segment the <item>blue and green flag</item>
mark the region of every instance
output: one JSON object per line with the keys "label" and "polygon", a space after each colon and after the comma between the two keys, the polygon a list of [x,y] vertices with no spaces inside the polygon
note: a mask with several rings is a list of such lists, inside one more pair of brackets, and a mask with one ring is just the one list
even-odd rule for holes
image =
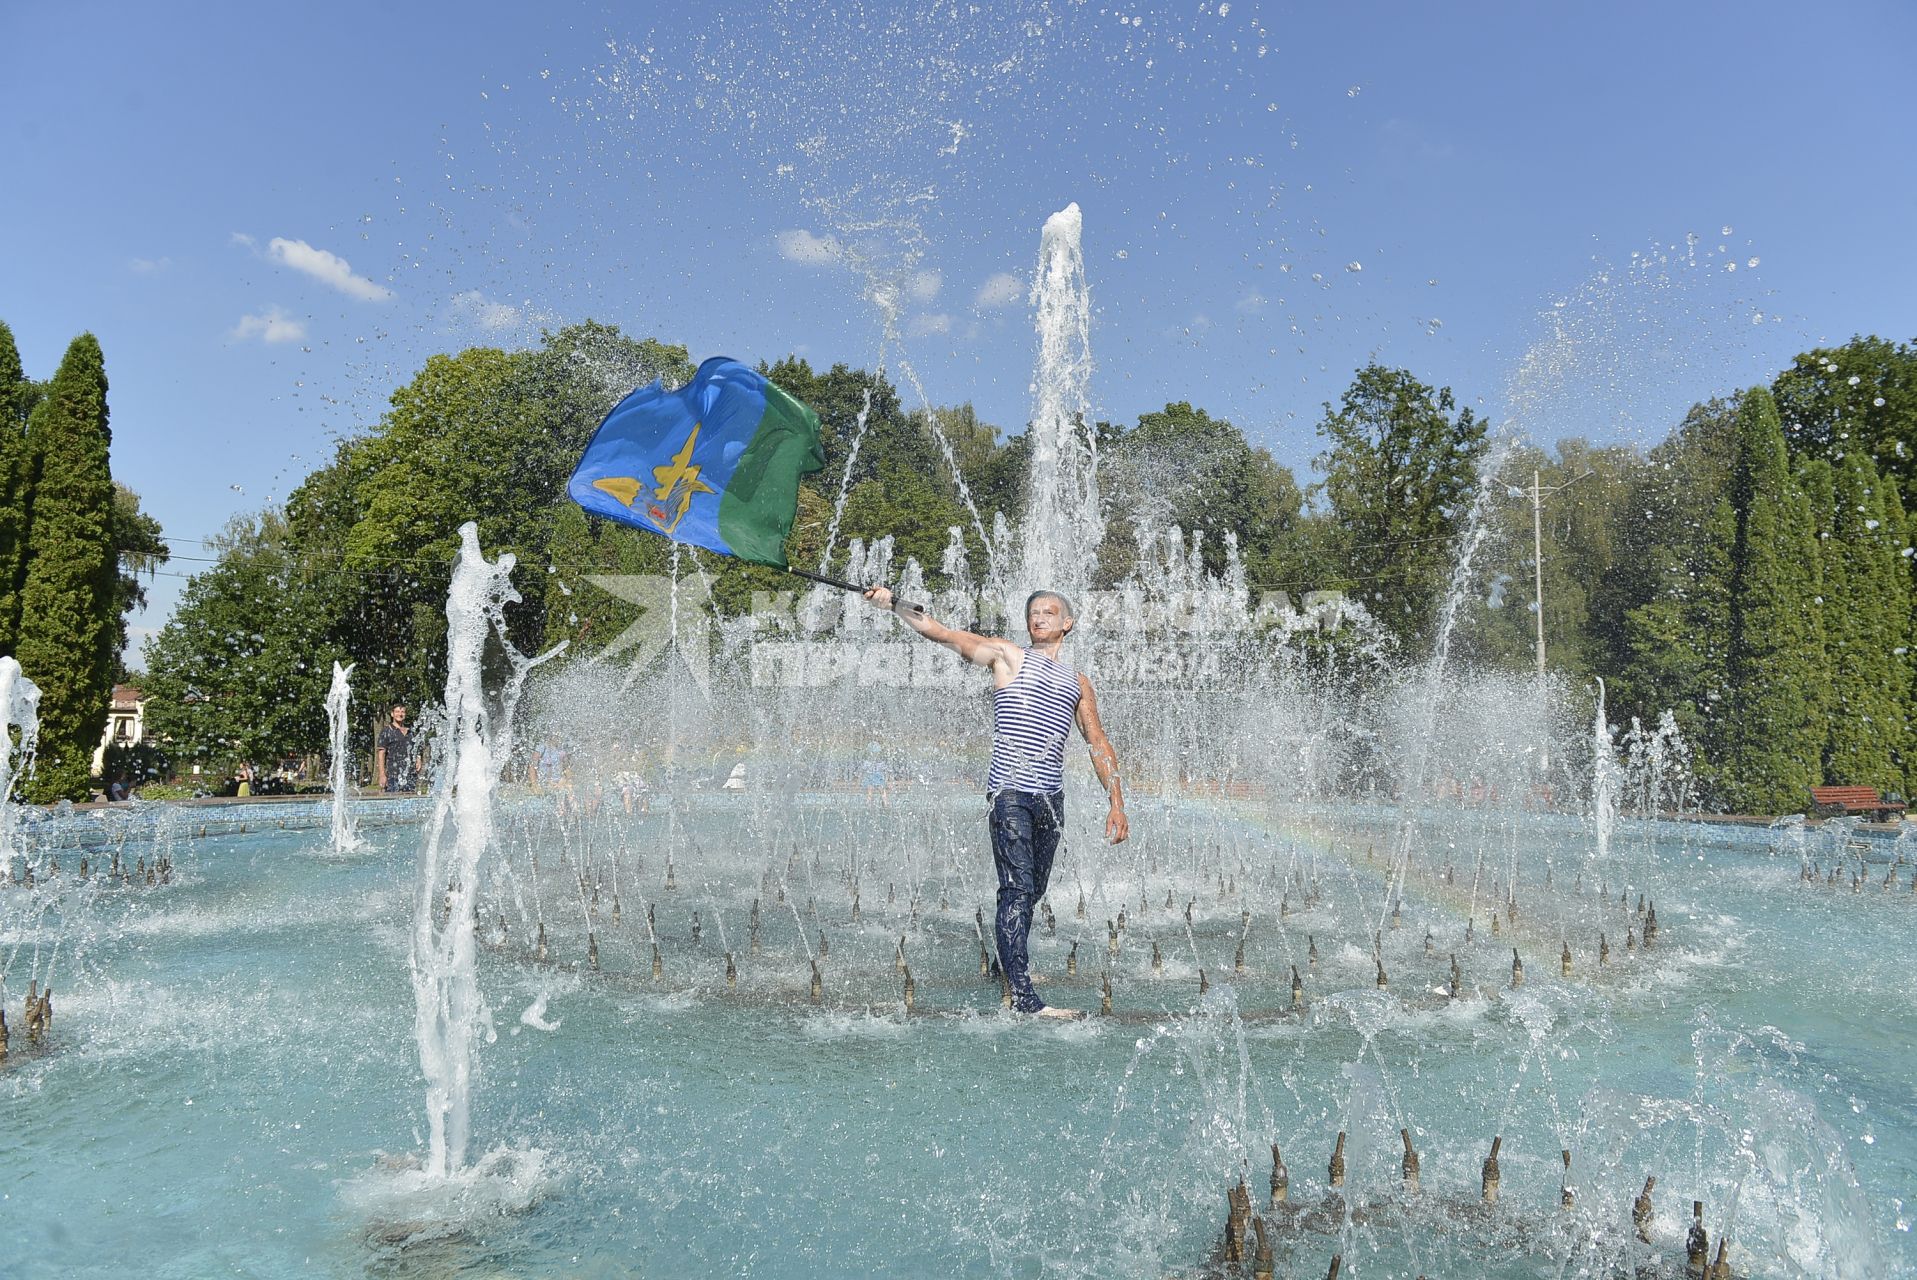
{"label": "blue and green flag", "polygon": [[754,562],[785,569],[784,544],[795,516],[800,478],[824,466],[817,414],[751,368],[726,357],[706,360],[685,386],[669,392],[658,381],[629,393],[608,415],[587,446],[568,484],[568,495],[586,511],[678,541]]}

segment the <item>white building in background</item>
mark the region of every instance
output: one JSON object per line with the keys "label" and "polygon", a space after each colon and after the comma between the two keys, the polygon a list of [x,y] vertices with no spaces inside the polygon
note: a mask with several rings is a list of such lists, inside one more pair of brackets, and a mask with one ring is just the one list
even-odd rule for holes
{"label": "white building in background", "polygon": [[113,688],[108,717],[102,739],[93,756],[92,771],[96,776],[103,772],[106,752],[109,746],[137,746],[144,740],[144,693],[135,685],[116,684]]}

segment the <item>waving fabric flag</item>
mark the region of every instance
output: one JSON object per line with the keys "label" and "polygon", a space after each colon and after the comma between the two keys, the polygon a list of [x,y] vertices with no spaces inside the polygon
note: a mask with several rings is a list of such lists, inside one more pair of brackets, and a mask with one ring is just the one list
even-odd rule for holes
{"label": "waving fabric flag", "polygon": [[607,416],[588,445],[568,484],[568,495],[588,512],[740,559],[785,569],[784,544],[795,516],[800,478],[824,466],[817,414],[752,369],[730,358],[707,359],[687,385],[669,392],[658,381],[629,393]]}

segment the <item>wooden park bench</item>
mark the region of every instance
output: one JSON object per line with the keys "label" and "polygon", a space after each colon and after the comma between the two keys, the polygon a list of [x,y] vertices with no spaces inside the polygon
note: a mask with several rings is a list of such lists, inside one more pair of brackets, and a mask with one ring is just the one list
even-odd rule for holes
{"label": "wooden park bench", "polygon": [[1868,786],[1819,786],[1811,789],[1814,810],[1818,816],[1843,816],[1854,813],[1872,814],[1877,822],[1890,822],[1893,814],[1900,814],[1907,808],[1903,802],[1885,800],[1876,789]]}

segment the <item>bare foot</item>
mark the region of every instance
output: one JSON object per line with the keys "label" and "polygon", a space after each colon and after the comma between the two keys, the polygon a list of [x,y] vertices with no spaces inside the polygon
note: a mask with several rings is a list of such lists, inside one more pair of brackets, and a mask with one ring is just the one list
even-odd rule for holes
{"label": "bare foot", "polygon": [[1045,1018],[1060,1020],[1074,1020],[1084,1017],[1083,1011],[1055,1006],[1047,1006],[1037,1011],[1035,1016]]}

